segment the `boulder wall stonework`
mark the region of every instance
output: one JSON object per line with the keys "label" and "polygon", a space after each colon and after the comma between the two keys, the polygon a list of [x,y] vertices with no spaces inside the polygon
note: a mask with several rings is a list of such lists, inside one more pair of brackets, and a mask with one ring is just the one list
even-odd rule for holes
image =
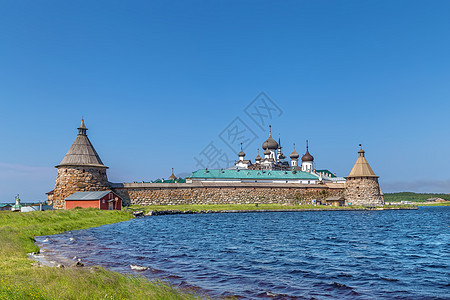
{"label": "boulder wall stonework", "polygon": [[345,190],[344,195],[347,205],[379,206],[384,205],[384,197],[378,182],[378,177],[369,177],[365,178],[347,178],[345,185]]}
{"label": "boulder wall stonework", "polygon": [[286,204],[311,204],[311,200],[316,199],[324,199],[331,196],[343,196],[343,189],[315,188],[285,188],[281,187],[275,188],[266,188],[260,187],[256,188],[246,187],[222,187],[206,188],[202,187],[188,188],[158,188],[143,187],[139,188],[113,188],[114,192],[123,197],[124,205],[164,205],[211,204],[243,204],[262,203],[269,204],[273,203]]}
{"label": "boulder wall stonework", "polygon": [[94,191],[109,190],[109,185],[105,168],[85,167],[71,167],[66,166],[62,167],[59,167],[57,171],[57,175],[53,197],[53,207],[57,209],[64,209],[65,207],[64,199],[76,192],[85,191]]}

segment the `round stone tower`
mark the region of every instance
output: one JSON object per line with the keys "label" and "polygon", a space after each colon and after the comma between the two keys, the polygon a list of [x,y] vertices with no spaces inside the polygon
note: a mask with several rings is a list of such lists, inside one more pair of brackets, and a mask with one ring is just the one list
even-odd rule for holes
{"label": "round stone tower", "polygon": [[57,170],[57,175],[53,198],[53,207],[59,209],[65,209],[65,203],[64,199],[75,192],[84,191],[92,191],[109,190],[109,185],[106,172],[108,167],[104,165],[94,148],[86,134],[87,129],[83,119],[78,130],[78,134],[74,142],[60,164],[56,166]]}
{"label": "round stone tower", "polygon": [[384,197],[378,182],[378,176],[376,176],[365,157],[365,151],[361,148],[358,152],[358,158],[350,173],[346,178],[344,197],[348,205],[380,206],[384,204]]}

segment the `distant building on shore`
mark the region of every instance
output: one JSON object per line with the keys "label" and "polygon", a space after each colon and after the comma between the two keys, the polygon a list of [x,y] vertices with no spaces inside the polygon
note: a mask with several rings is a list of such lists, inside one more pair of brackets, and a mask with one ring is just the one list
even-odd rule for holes
{"label": "distant building on shore", "polygon": [[19,196],[18,194],[15,198],[15,202],[14,205],[11,206],[11,211],[21,211],[22,206],[21,201],[19,197]]}
{"label": "distant building on shore", "polygon": [[13,205],[6,203],[0,203],[0,211],[11,210],[11,206]]}

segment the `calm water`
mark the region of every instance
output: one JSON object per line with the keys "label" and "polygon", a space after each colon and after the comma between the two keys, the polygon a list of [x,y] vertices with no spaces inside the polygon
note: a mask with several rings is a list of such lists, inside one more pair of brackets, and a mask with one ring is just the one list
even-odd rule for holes
{"label": "calm water", "polygon": [[384,298],[407,299],[450,299],[450,207],[422,207],[418,210],[402,211],[342,211],[246,213],[156,216],[58,235],[37,238],[39,245],[58,252],[67,257],[79,256],[86,265],[102,265],[117,271],[130,272],[129,264],[134,264],[151,267],[148,271],[141,272],[144,276],[165,278],[174,284],[184,287],[195,286],[215,297],[234,295],[246,298],[268,298],[283,299],[312,298],[325,299],[330,298],[373,299]]}

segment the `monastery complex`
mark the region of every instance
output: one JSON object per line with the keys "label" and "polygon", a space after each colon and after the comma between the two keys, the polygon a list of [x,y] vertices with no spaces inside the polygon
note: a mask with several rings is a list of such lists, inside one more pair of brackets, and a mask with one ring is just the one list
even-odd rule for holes
{"label": "monastery complex", "polygon": [[195,171],[185,180],[178,180],[173,173],[166,181],[134,183],[113,183],[108,181],[107,169],[87,136],[87,129],[82,119],[76,139],[57,168],[57,174],[54,190],[48,193],[49,204],[58,209],[64,209],[77,206],[84,207],[89,203],[89,207],[98,207],[102,209],[119,209],[123,205],[134,205],[221,204],[275,203],[286,204],[315,204],[380,206],[384,204],[384,198],[376,176],[365,157],[365,152],[361,148],[358,152],[358,157],[348,177],[338,177],[327,170],[314,170],[314,157],[310,154],[307,142],[306,151],[299,162],[300,155],[294,149],[287,160],[282,150],[280,138],[275,142],[269,128],[269,137],[262,143],[263,157],[258,153],[253,163],[246,159],[242,146],[235,164],[226,169],[202,169]]}

